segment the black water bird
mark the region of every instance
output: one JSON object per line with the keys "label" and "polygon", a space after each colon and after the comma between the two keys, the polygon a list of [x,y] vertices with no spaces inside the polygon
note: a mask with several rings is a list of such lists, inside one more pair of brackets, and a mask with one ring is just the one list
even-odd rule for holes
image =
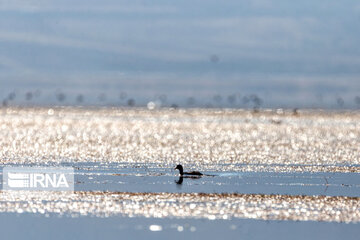
{"label": "black water bird", "polygon": [[201,176],[205,175],[203,174],[202,173],[198,171],[184,172],[183,169],[182,164],[181,166],[180,164],[176,166],[175,169],[175,170],[178,169],[181,176],[185,175],[190,176]]}

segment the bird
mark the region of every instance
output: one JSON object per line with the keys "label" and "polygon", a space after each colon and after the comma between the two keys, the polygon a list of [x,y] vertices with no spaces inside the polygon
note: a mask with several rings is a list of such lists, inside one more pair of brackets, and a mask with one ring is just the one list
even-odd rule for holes
{"label": "bird", "polygon": [[182,165],[178,164],[175,168],[175,170],[178,169],[181,176],[185,175],[192,176],[202,176],[205,174],[202,174],[202,173],[198,171],[184,172],[183,169]]}

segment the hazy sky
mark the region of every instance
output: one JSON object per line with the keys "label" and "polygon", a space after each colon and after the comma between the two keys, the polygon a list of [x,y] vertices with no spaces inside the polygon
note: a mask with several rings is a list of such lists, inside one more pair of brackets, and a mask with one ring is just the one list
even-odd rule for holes
{"label": "hazy sky", "polygon": [[10,91],[21,93],[38,89],[49,93],[57,91],[73,94],[96,95],[105,92],[114,102],[122,90],[135,98],[150,99],[159,94],[167,94],[169,99],[178,99],[193,96],[206,102],[215,94],[226,96],[235,93],[242,96],[254,93],[259,95],[268,103],[281,105],[294,104],[304,105],[326,100],[327,104],[336,104],[335,98],[342,97],[350,106],[355,96],[360,95],[360,1],[344,1],[321,0],[313,1],[253,0],[241,1],[237,0],[221,1],[210,0],[172,1],[126,1],[112,0],[108,1],[78,0],[65,1],[37,0],[0,0],[0,97],[4,99]]}

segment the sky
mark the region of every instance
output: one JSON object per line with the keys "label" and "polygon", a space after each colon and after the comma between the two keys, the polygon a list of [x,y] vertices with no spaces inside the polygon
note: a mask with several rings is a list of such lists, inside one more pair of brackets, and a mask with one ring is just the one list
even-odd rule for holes
{"label": "sky", "polygon": [[[77,104],[81,94],[81,104],[125,104],[131,97],[139,106],[161,98],[164,105],[176,104],[180,105],[219,106],[232,105],[242,107],[255,95],[262,99],[261,104],[265,107],[360,107],[355,100],[360,94],[360,1],[307,0],[294,2],[289,0],[230,0],[226,1],[202,0],[165,1],[107,0],[103,1],[87,0],[56,1],[48,0],[0,0],[0,98],[10,104],[41,103],[57,103],[59,94],[65,96],[61,104]],[[235,101],[228,101],[232,95]],[[9,96],[15,92],[16,98]]]}

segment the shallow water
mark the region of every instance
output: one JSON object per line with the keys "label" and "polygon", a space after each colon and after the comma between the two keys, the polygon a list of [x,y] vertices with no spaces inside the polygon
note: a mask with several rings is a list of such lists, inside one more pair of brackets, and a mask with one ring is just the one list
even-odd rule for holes
{"label": "shallow water", "polygon": [[87,165],[77,171],[76,178],[78,182],[75,186],[76,190],[124,191],[127,192],[193,192],[216,193],[243,193],[254,194],[258,193],[269,194],[313,195],[346,196],[360,197],[360,173],[297,172],[290,172],[286,173],[278,172],[205,172],[214,176],[204,176],[200,178],[183,178],[181,184],[178,184],[181,180],[177,172],[173,172],[167,168],[142,168],[144,167],[122,169],[109,167],[103,167],[94,171],[88,170],[91,165]]}
{"label": "shallow water", "polygon": [[[75,191],[104,191],[127,192],[169,192],[174,193],[178,192],[193,193],[233,193],[256,194],[277,194],[300,195],[319,195],[360,197],[360,173],[324,172],[218,172],[210,171],[204,173],[212,176],[192,177],[186,177],[181,178],[178,173],[171,168],[161,168],[154,166],[157,164],[139,164],[135,167],[128,166],[125,164],[109,163],[105,164],[91,163],[67,163],[62,166],[71,166],[75,168]],[[5,165],[8,166],[19,166],[17,165]]]}
{"label": "shallow water", "polygon": [[359,224],[350,224],[319,222],[267,221],[246,219],[220,220],[205,221],[200,219],[166,219],[110,217],[106,218],[84,217],[73,218],[67,217],[60,218],[56,217],[35,216],[31,214],[21,214],[21,216],[14,214],[2,214],[0,217],[0,224],[2,227],[2,238],[7,239],[85,239],[89,240],[96,239],[200,239],[221,239],[225,237],[229,239],[270,239],[287,240],[291,235],[291,239],[345,239],[358,239],[360,232]]}
{"label": "shallow water", "polygon": [[[140,109],[128,109],[24,108],[3,108],[0,117],[0,168],[8,166],[70,166],[75,168],[75,189],[74,193],[34,192],[0,192],[0,220],[10,235],[21,236],[21,232],[11,232],[18,219],[36,238],[45,239],[51,234],[49,229],[40,230],[41,223],[62,236],[74,236],[91,239],[100,236],[114,238],[121,234],[125,236],[143,236],[147,238],[167,238],[172,233],[174,237],[223,236],[230,238],[241,235],[250,238],[287,239],[304,233],[304,229],[313,229],[309,237],[324,237],[335,240],[340,236],[350,239],[359,234],[360,212],[360,125],[360,114],[356,112],[300,112],[296,115],[282,111],[267,111],[256,113],[238,110],[167,110],[151,111]],[[209,175],[198,178],[179,178],[178,172],[172,169],[181,162],[187,170],[198,170]],[[55,225],[64,226],[68,230],[60,234]],[[31,224],[40,231],[32,233]],[[81,234],[68,234],[80,230]]]}

